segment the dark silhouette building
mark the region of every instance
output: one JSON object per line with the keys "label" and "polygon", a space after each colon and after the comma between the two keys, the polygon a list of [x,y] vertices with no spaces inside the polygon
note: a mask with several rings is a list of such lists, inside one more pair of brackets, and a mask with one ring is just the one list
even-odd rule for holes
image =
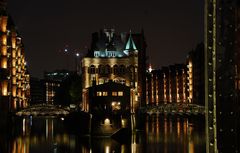
{"label": "dark silhouette building", "polygon": [[45,99],[46,99],[45,97],[46,93],[45,95],[44,85],[44,81],[41,79],[36,78],[32,77],[30,79],[30,87],[31,85],[30,94],[31,95],[30,98],[31,96],[30,101],[30,105],[39,104],[45,103]]}
{"label": "dark silhouette building", "polygon": [[205,0],[205,5],[205,75],[205,85],[206,127],[206,141],[207,153],[233,153],[240,152],[239,147],[240,142],[239,131],[239,110],[240,103],[239,99],[240,93],[240,84],[239,80],[240,76],[240,59],[239,61],[240,53],[240,15],[240,4],[239,0],[215,0],[209,1]]}
{"label": "dark silhouette building", "polygon": [[48,72],[44,72],[44,79],[42,80],[45,94],[45,98],[44,98],[46,103],[49,104],[53,104],[54,102],[54,98],[56,94],[56,92],[60,87],[62,82],[68,78],[74,72],[71,72],[67,70],[54,70],[56,71]]}

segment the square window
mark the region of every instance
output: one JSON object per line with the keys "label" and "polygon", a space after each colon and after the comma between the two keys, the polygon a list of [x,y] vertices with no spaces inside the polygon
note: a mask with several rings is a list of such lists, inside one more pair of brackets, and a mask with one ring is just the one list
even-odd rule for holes
{"label": "square window", "polygon": [[102,96],[102,92],[99,92],[98,90],[97,95],[98,96]]}
{"label": "square window", "polygon": [[123,91],[119,91],[118,94],[118,96],[123,96]]}
{"label": "square window", "polygon": [[117,92],[112,92],[112,96],[117,96]]}

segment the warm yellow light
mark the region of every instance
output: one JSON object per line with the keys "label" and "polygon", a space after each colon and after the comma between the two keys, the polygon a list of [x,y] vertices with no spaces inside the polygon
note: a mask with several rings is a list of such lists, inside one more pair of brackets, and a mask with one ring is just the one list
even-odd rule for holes
{"label": "warm yellow light", "polygon": [[112,96],[117,96],[117,92],[112,92]]}
{"label": "warm yellow light", "polygon": [[1,52],[3,56],[7,56],[7,46],[2,46],[1,51]]}
{"label": "warm yellow light", "polygon": [[1,30],[2,32],[6,32],[7,28],[7,16],[1,16]]}
{"label": "warm yellow light", "polygon": [[6,70],[7,66],[7,57],[2,57],[1,62],[1,68],[5,68]]}
{"label": "warm yellow light", "polygon": [[14,36],[12,39],[12,48],[16,48],[16,38]]}
{"label": "warm yellow light", "polygon": [[102,92],[103,97],[104,96],[108,96],[108,92]]}
{"label": "warm yellow light", "polygon": [[121,91],[119,91],[118,94],[118,96],[123,96],[123,92]]}
{"label": "warm yellow light", "polygon": [[16,50],[14,48],[12,51],[12,58],[16,58]]}
{"label": "warm yellow light", "polygon": [[16,77],[12,77],[12,83],[15,84],[16,84]]}
{"label": "warm yellow light", "polygon": [[7,35],[5,34],[3,35],[2,36],[2,43],[3,45],[7,45]]}
{"label": "warm yellow light", "polygon": [[106,146],[105,151],[105,153],[110,153],[110,147],[108,146]]}
{"label": "warm yellow light", "polygon": [[110,119],[106,118],[104,121],[104,125],[110,125]]}
{"label": "warm yellow light", "polygon": [[98,90],[97,95],[98,96],[102,96],[102,92],[99,92]]}
{"label": "warm yellow light", "polygon": [[16,59],[12,59],[12,67],[15,67],[16,65]]}
{"label": "warm yellow light", "polygon": [[122,128],[125,128],[127,125],[127,120],[126,119],[122,119],[121,122]]}
{"label": "warm yellow light", "polygon": [[13,85],[12,90],[12,96],[15,97],[16,97],[16,91],[17,93],[16,85]]}
{"label": "warm yellow light", "polygon": [[2,94],[3,96],[7,96],[8,92],[8,81],[4,80],[6,81],[2,81],[1,85],[2,83]]}

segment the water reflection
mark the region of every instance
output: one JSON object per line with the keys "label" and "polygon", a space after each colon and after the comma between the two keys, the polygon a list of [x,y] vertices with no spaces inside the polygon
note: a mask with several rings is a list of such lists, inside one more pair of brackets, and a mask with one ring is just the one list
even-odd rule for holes
{"label": "water reflection", "polygon": [[205,153],[205,147],[204,120],[196,118],[165,117],[155,115],[157,116],[147,116],[144,123],[144,130],[142,131],[135,132],[129,140],[119,141],[104,137],[95,137],[91,139],[88,137],[84,137],[72,134],[64,128],[63,120],[54,118],[25,118],[21,120],[20,125],[13,128],[12,132],[6,135],[1,134],[0,141],[0,153],[147,153]]}

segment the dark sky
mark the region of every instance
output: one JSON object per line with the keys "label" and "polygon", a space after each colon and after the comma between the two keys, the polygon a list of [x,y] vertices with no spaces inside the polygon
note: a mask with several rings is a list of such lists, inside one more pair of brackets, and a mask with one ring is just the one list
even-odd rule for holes
{"label": "dark sky", "polygon": [[74,55],[68,57],[62,53],[65,45],[69,46],[71,51],[76,50],[80,52],[85,52],[90,43],[92,33],[102,28],[115,28],[117,32],[127,32],[131,29],[133,33],[140,32],[143,27],[148,47],[147,52],[150,61],[155,69],[172,64],[184,62],[188,52],[196,46],[199,42],[203,41],[203,0],[8,0],[8,10],[14,21],[20,34],[23,38],[27,63],[29,67],[30,75],[37,77],[41,77],[44,70],[50,71],[56,69],[69,68],[73,69]]}

